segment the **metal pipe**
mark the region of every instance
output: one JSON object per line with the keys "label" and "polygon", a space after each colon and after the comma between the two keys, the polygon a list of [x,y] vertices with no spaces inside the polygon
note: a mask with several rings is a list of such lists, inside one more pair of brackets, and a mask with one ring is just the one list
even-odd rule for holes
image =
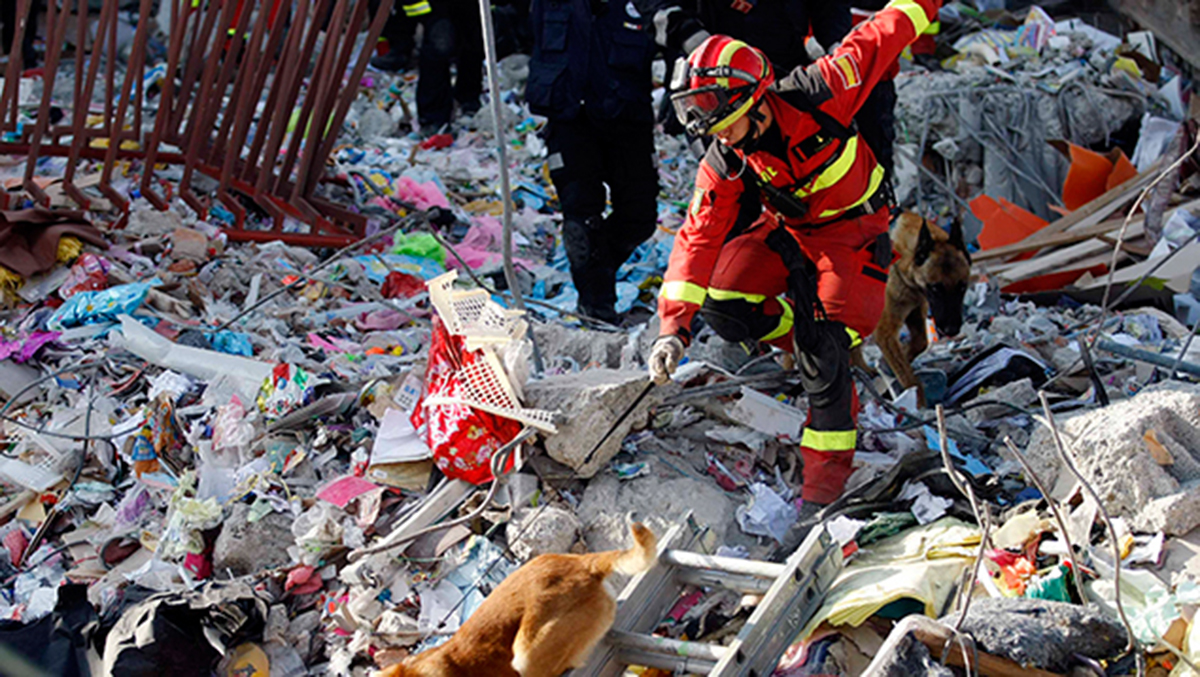
{"label": "metal pipe", "polygon": [[1159,354],[1119,344],[1107,339],[1101,338],[1096,342],[1095,347],[1101,350],[1131,359],[1144,362],[1165,368],[1172,369],[1172,376],[1176,370],[1200,377],[1200,365],[1194,364]]}
{"label": "metal pipe", "polygon": [[777,578],[785,573],[786,565],[782,564],[703,554],[680,550],[668,550],[659,558],[663,563],[686,568],[715,571],[734,574],[740,574],[771,579]]}
{"label": "metal pipe", "polygon": [[699,642],[692,642],[616,630],[610,630],[607,636],[608,643],[622,649],[632,649],[659,654],[683,656],[716,662],[721,660],[727,652],[727,647]]}
{"label": "metal pipe", "polygon": [[[497,77],[498,70],[493,22],[490,10],[491,6],[490,0],[479,0],[479,5],[483,29],[484,45],[490,109],[492,114],[499,166],[503,222],[502,241],[504,274],[515,305],[518,310],[526,310],[516,275],[512,252],[512,213],[511,188],[507,163],[506,142]],[[533,358],[535,370],[539,376],[544,373],[544,365],[531,328],[530,335],[533,345]]]}

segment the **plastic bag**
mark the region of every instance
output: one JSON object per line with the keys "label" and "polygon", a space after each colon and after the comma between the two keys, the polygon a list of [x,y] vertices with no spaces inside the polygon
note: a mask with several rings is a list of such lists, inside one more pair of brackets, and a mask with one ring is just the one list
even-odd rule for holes
{"label": "plastic bag", "polygon": [[116,321],[119,315],[129,315],[143,304],[153,284],[148,282],[122,285],[101,291],[81,292],[72,295],[54,314],[47,323],[48,328],[55,331],[60,331],[66,328],[95,323]]}
{"label": "plastic bag", "polygon": [[271,375],[264,381],[257,400],[258,408],[270,418],[281,417],[311,402],[316,387],[327,382],[327,380],[315,377],[299,366],[283,363],[274,368]]}
{"label": "plastic bag", "polygon": [[146,422],[138,432],[132,437],[130,454],[134,462],[135,473],[140,478],[143,474],[157,472],[160,468],[159,459],[165,454],[172,453],[181,448],[182,444],[171,395],[164,392],[146,407],[144,413]]}
{"label": "plastic bag", "polygon": [[[517,435],[523,427],[519,422],[490,414],[462,404],[446,404],[424,408],[421,402],[413,413],[412,422],[416,429],[426,424],[427,441],[438,467],[447,477],[479,484],[493,480],[490,464],[493,453]],[[435,316],[425,379],[426,387],[425,396],[458,397],[463,386],[456,373],[477,359],[483,359],[481,353],[464,351],[461,337],[451,336],[439,317]]]}
{"label": "plastic bag", "polygon": [[61,298],[68,299],[80,292],[102,290],[107,286],[108,280],[107,275],[111,265],[107,260],[89,252],[82,254],[70,268],[66,281],[60,286],[58,293]]}

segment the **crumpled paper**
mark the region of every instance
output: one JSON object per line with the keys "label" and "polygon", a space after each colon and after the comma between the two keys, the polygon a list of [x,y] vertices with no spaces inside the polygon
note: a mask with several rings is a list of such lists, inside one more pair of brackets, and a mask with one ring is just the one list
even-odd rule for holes
{"label": "crumpled paper", "polygon": [[770,536],[781,544],[791,525],[798,519],[796,507],[782,498],[765,483],[757,482],[750,486],[752,496],[747,504],[736,508],[736,518],[741,529],[748,534],[760,536]]}

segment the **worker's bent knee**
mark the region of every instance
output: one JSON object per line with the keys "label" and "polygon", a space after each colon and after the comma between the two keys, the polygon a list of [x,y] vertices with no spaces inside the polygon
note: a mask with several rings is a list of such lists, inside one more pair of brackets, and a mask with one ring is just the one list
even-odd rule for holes
{"label": "worker's bent knee", "polygon": [[705,300],[700,312],[704,319],[723,340],[736,343],[760,338],[768,332],[755,332],[756,325],[761,324],[762,312],[759,304],[753,304],[743,300],[715,300],[710,297]]}

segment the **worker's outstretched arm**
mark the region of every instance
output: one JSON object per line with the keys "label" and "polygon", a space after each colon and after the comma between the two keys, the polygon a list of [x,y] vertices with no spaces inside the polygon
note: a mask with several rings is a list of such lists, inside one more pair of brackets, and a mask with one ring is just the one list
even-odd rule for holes
{"label": "worker's outstretched arm", "polygon": [[728,179],[728,168],[721,163],[719,149],[711,149],[697,171],[695,191],[684,224],[677,233],[659,298],[660,335],[676,335],[686,344],[691,343],[690,326],[694,316],[706,299],[709,282],[721,250],[738,217],[743,187],[741,179]]}
{"label": "worker's outstretched arm", "polygon": [[942,0],[892,0],[885,8],[858,26],[843,39],[839,47],[810,66],[797,68],[778,82],[779,91],[804,90],[816,106],[847,126],[865,102],[876,83],[885,78],[905,47],[914,42],[937,17]]}

